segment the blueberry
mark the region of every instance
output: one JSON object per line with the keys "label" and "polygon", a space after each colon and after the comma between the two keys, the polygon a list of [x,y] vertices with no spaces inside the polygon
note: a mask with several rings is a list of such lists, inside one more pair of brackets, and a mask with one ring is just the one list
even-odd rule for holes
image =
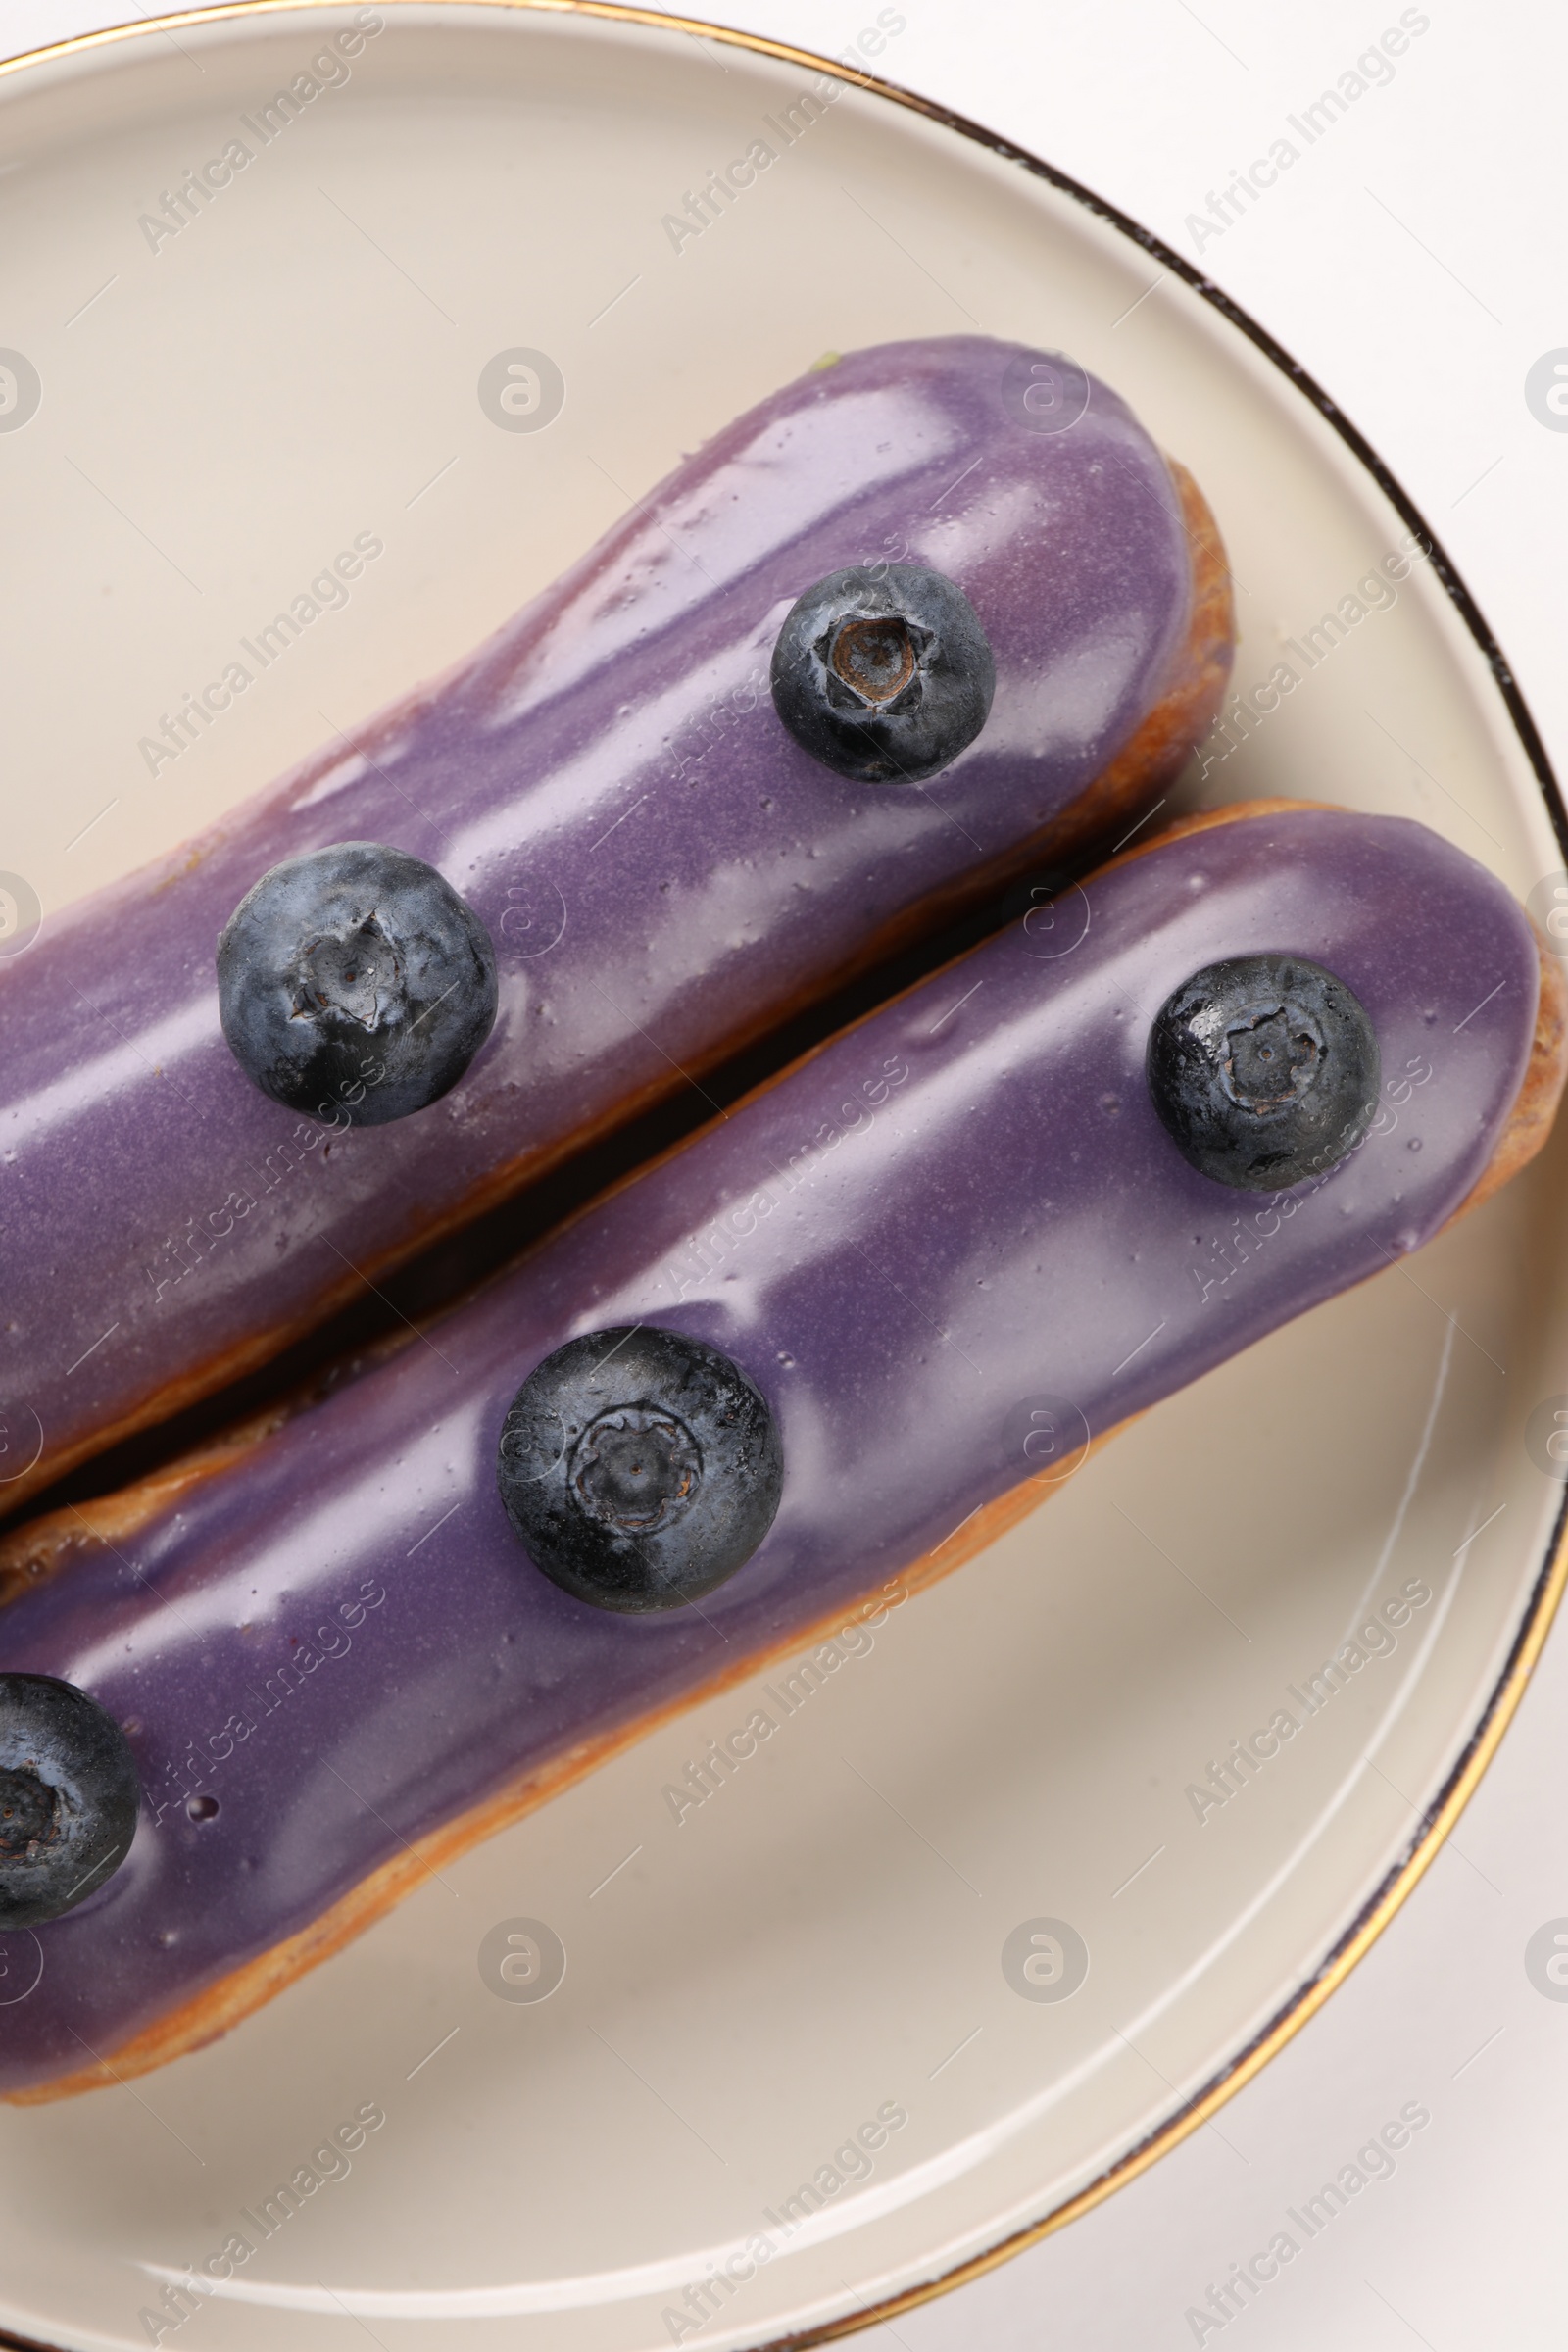
{"label": "blueberry", "polygon": [[220,1020],[238,1064],[263,1092],[288,1107],[336,1124],[380,1125],[426,1107],[457,1084],[491,1030],[498,1003],[493,944],[481,919],[431,865],[397,849],[369,842],[344,842],[304,854],[269,869],[242,900],[220,936],[217,956]]}
{"label": "blueberry", "polygon": [[771,688],[777,715],[799,744],[819,762],[857,781],[920,781],[947,766],[976,738],[987,720],[995,689],[995,662],[979,618],[958,586],[939,572],[909,564],[833,572],[800,597],[782,625],[771,662]]}
{"label": "blueberry", "polygon": [[1166,1001],[1152,1026],[1148,1046],[1148,1081],[1155,1108],[1185,1157],[1203,1174],[1234,1187],[1266,1191],[1284,1190],[1340,1162],[1364,1136],[1377,1107],[1381,1069],[1377,1040],[1366,1011],[1348,987],[1322,967],[1300,956],[1270,953],[1228,959],[1198,971]]}
{"label": "blueberry", "polygon": [[670,1330],[638,1325],[609,1329],[569,1342],[543,1361],[518,1391],[506,1419],[499,1447],[498,1484],[512,1526],[538,1567],[564,1591],[601,1608],[632,1614],[677,1607],[700,1598],[736,1572],[760,1545],[776,1512],[782,1480],[782,1447],[770,1409],[749,1378],[721,1351]]}
{"label": "blueberry", "polygon": [[61,1915],[98,1889],[125,1857],[135,1831],[140,1793],[135,1766],[122,1727],[90,1696],[67,1682],[33,1673],[0,1673],[0,1931],[32,1927]]}

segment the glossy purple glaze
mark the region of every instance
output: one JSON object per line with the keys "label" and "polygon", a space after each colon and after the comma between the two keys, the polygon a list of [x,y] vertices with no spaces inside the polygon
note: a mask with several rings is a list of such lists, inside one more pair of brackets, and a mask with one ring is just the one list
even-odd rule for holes
{"label": "glossy purple glaze", "polygon": [[[35,948],[0,971],[6,1053],[0,1084],[0,1242],[9,1273],[0,1368],[12,1478],[41,1453],[20,1494],[119,1431],[218,1384],[323,1315],[370,1272],[826,986],[909,909],[1009,856],[1073,804],[1158,699],[1191,618],[1190,551],[1168,468],[1121,401],[1102,385],[1070,432],[1026,430],[1003,401],[1003,373],[1025,348],[975,337],[882,345],[792,384],[714,437],[549,591],[448,677],[326,750],[186,850],[52,920]],[[435,862],[486,920],[502,966],[500,1012],[490,1041],[450,1097],[397,1125],[337,1135],[268,1101],[242,1076],[219,1031],[214,967],[216,934],[258,876],[284,856],[351,837],[385,841]],[[998,685],[989,724],[968,752],[927,786],[858,787],[810,760],[776,720],[766,683],[773,639],[795,596],[836,566],[892,560],[930,564],[956,578],[978,610],[996,655]]]}
{"label": "glossy purple glaze", "polygon": [[[4,1665],[65,1676],[127,1722],[149,1800],[131,1856],[102,1894],[39,1932],[47,1966],[36,1993],[7,2013],[0,2083],[12,2089],[84,2063],[80,2036],[104,2053],[256,1952],[295,1933],[410,1841],[576,1742],[647,1717],[877,1587],[1039,1466],[1024,1450],[1030,1399],[1063,1399],[1062,1431],[1103,1433],[1296,1314],[1421,1244],[1468,1195],[1492,1152],[1528,1062],[1537,997],[1537,953],[1526,919],[1494,879],[1421,826],[1316,811],[1243,821],[1162,846],[1059,901],[1052,930],[1007,932],[864,1023],[566,1229],[387,1365],[283,1429],[136,1538],[24,1596],[0,1619]],[[752,1561],[695,1611],[633,1619],[595,1612],[539,1575],[510,1533],[493,1475],[498,1433],[514,1392],[544,1355],[577,1333],[645,1319],[717,1344],[760,1385],[780,1419],[786,1475],[778,1518]],[[1168,992],[1212,959],[1269,949],[1310,956],[1351,985],[1376,1025],[1388,1102],[1366,1144],[1326,1178],[1280,1197],[1241,1195],[1200,1176],[1180,1157],[1148,1100],[1142,1065],[1148,1027]],[[218,1796],[216,1819],[188,1821],[186,1790]]]}

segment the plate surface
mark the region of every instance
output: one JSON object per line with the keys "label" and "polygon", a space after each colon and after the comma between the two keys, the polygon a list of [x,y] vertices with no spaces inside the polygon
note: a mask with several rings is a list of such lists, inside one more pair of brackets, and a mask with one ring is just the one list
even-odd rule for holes
{"label": "plate surface", "polygon": [[[0,2325],[59,2346],[350,2347],[620,2352],[762,2344],[922,2287],[1062,2208],[1152,2140],[1293,2012],[1410,1857],[1552,1596],[1541,1584],[1561,1491],[1526,1448],[1531,1408],[1568,1382],[1568,1250],[1548,1209],[1566,1155],[1557,1144],[1528,1176],[1405,1266],[1301,1319],[1131,1428],[992,1551],[889,1620],[718,1794],[677,1823],[664,1788],[757,1703],[745,1688],[679,1721],[456,1867],[219,2045],[123,2089],[0,2117],[8,2204]],[[1374,479],[1278,368],[1174,274],[1067,195],[939,122],[713,37],[517,10],[386,7],[259,13],[82,47],[0,77],[0,529],[28,558],[0,574],[11,687],[1,860],[50,910],[206,824],[325,736],[463,652],[549,579],[702,437],[828,350],[973,327],[1065,349],[1117,385],[1204,486],[1234,555],[1247,696],[1284,662],[1297,682],[1183,790],[1187,805],[1280,792],[1420,817],[1526,894],[1562,864],[1545,800],[1485,662],[1430,568],[1356,594],[1407,526]],[[146,747],[359,534],[384,552],[174,758]],[[567,1960],[548,2000],[499,1998],[479,1960],[494,1928],[543,1921]],[[1297,1692],[1382,1601],[1414,1584],[1423,1593],[1396,1638],[1308,1718]],[[1283,1705],[1302,1731],[1221,1806],[1191,1792]],[[519,353],[559,369],[564,401],[538,430],[498,397]],[[710,174],[761,141],[773,160],[699,229],[678,220]],[[174,231],[159,208],[234,140],[249,154]],[[899,12],[867,8],[867,61],[897,78]],[[379,2117],[350,2159],[312,2158],[355,2113]],[[251,2249],[216,2286],[202,2267],[236,2238]]]}

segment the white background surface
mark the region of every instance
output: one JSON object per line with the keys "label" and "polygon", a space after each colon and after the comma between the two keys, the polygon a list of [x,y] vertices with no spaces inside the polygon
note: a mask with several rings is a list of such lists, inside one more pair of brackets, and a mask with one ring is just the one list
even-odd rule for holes
{"label": "white background surface", "polygon": [[[1568,16],[1542,5],[1435,0],[1390,83],[1368,90],[1245,216],[1199,245],[1188,219],[1276,138],[1348,68],[1401,13],[1375,0],[1318,0],[1310,12],[1253,0],[902,0],[906,23],[877,69],[1012,137],[1080,178],[1201,264],[1314,373],[1391,465],[1444,538],[1508,654],[1559,770],[1568,771],[1568,665],[1561,658],[1568,515],[1568,436],[1540,425],[1524,404],[1525,372],[1543,353],[1568,344],[1568,243],[1561,193]],[[1496,1762],[1446,1849],[1373,1952],[1323,2012],[1211,2125],[1083,2221],[980,2281],[860,2339],[866,2346],[1151,2352],[1198,2340],[1189,2313],[1408,2101],[1430,2108],[1432,2124],[1238,2316],[1200,2340],[1266,2351],[1558,2349],[1568,2315],[1562,2257],[1568,2002],[1544,1999],[1525,1977],[1524,1945],[1540,1924],[1568,1912],[1568,1633],[1559,1628]],[[772,0],[720,10],[731,24],[833,54],[876,19],[872,0]],[[0,55],[138,14],[131,0],[5,0]]]}

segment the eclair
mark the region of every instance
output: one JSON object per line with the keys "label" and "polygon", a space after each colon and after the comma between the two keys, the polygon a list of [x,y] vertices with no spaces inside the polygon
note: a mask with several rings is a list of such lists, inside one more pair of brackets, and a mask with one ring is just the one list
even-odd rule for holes
{"label": "eclair", "polygon": [[[1522,1165],[1545,1137],[1565,1078],[1564,984],[1523,911],[1490,872],[1414,821],[1268,802],[1196,819],[1133,853],[860,1021],[573,1220],[386,1360],[286,1421],[119,1495],[68,1573],[36,1579],[0,1615],[8,1670],[72,1685],[122,1728],[140,1779],[141,1816],[128,1851],[75,1908],[35,1928],[46,1963],[34,1993],[8,2013],[0,2089],[44,2100],[134,2076],[220,2034],[378,1917],[430,1870],[540,1803],[676,1712],[811,1644],[892,1583],[909,1592],[952,1571],[1040,1501],[1121,1425],[1302,1311],[1402,1259]],[[48,1522],[8,1547],[18,1576],[51,1561]],[[25,1872],[0,1860],[0,1894]]]}
{"label": "eclair", "polygon": [[11,1509],[81,1459],[262,1364],[395,1264],[1031,864],[1059,867],[1136,819],[1202,737],[1229,672],[1233,627],[1225,558],[1203,498],[1110,389],[1050,354],[975,336],[880,345],[815,368],[715,435],[475,655],[326,747],[192,843],[50,919],[35,944],[0,968],[0,1239],[9,1272],[0,1382],[6,1428],[0,1505]]}

